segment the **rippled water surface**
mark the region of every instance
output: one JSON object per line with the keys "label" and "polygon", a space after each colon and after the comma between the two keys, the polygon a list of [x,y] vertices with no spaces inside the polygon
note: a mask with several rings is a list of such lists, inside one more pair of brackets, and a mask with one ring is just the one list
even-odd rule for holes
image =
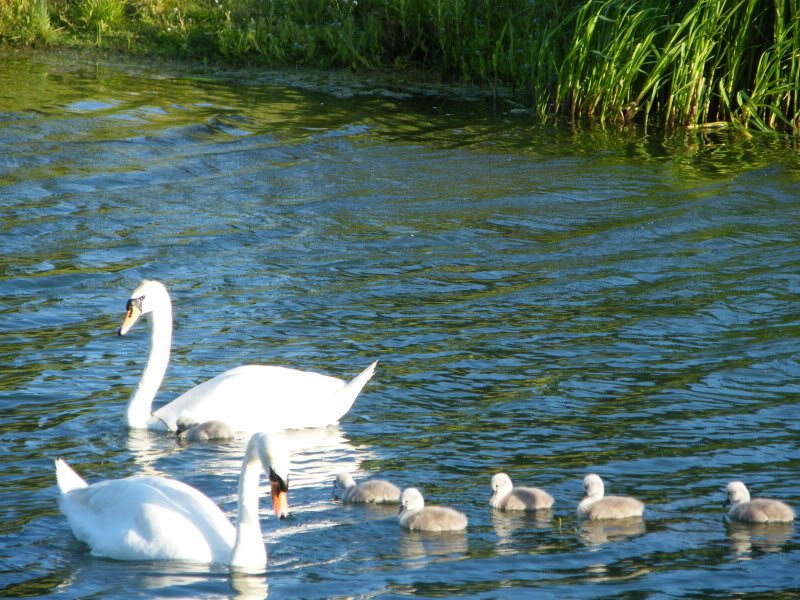
{"label": "rippled water surface", "polygon": [[[794,598],[800,596],[800,542],[795,525],[753,527],[727,523],[721,506],[725,482],[742,478],[754,492],[800,506],[800,318],[800,172],[796,151],[786,139],[713,134],[663,139],[638,133],[544,127],[500,101],[293,73],[213,73],[14,55],[0,60],[0,597],[119,598],[397,598],[406,596],[477,598]],[[226,567],[169,563],[127,563],[91,557],[58,510],[52,459],[62,455],[90,482],[148,472],[194,484],[234,517],[239,464],[246,439],[214,444],[182,444],[168,434],[127,432],[119,422],[150,348],[144,323],[123,338],[115,335],[129,295],[143,277],[164,280],[172,294],[176,323],[171,364],[156,402],[165,402],[202,380],[242,363],[279,364],[348,378],[380,358],[375,376],[338,427],[285,434],[293,458],[289,519],[277,521],[262,499],[261,523],[270,556],[266,576],[232,576]],[[393,509],[344,506],[331,500],[332,478],[340,469],[420,487],[428,500],[466,511],[471,523],[466,534],[424,535],[401,532]],[[647,505],[644,522],[583,524],[574,515],[586,472],[601,473],[610,493],[638,495]],[[517,483],[542,486],[557,499],[551,515],[496,513],[488,507],[490,476],[502,469]]]}

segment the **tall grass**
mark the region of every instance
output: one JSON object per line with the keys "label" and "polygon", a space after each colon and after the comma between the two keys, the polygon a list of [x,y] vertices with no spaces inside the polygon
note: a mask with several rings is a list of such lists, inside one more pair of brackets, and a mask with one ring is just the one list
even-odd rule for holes
{"label": "tall grass", "polygon": [[127,5],[125,0],[79,0],[75,5],[75,10],[81,23],[94,30],[98,46],[101,42],[102,34],[107,31],[118,28],[123,22],[126,16]]}
{"label": "tall grass", "polygon": [[800,134],[800,8],[798,0],[49,0],[0,0],[0,36],[15,43],[53,42],[51,22],[62,28],[68,41],[85,39],[107,48],[119,47],[120,39],[126,40],[123,50],[259,65],[300,64],[309,66],[394,71],[412,69],[454,80],[509,90],[542,117],[555,113],[600,121],[639,122],[676,127],[699,127],[720,121],[740,129],[785,130]]}
{"label": "tall grass", "polygon": [[47,0],[0,0],[0,42],[12,43],[28,45],[37,44],[49,44],[57,42],[59,37],[59,32],[52,24],[48,10]]}
{"label": "tall grass", "polygon": [[626,121],[638,117],[646,121],[656,116],[659,122],[674,126],[699,126],[706,123],[724,121],[739,127],[755,127],[766,131],[779,126],[797,131],[800,115],[798,96],[800,89],[800,11],[796,2],[752,0],[699,0],[676,5],[670,2],[626,2],[608,0],[601,2],[587,2],[574,13],[575,44],[562,61],[554,103],[560,110],[574,115]]}

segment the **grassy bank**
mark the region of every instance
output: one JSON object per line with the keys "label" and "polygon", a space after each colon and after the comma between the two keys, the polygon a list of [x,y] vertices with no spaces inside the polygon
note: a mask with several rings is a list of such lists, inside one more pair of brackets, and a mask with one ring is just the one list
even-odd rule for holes
{"label": "grassy bank", "polygon": [[307,66],[399,71],[412,68],[437,73],[443,78],[514,90],[517,99],[544,117],[553,113],[609,121],[634,121],[674,127],[694,127],[720,121],[737,127],[800,133],[800,0],[215,0],[0,0],[0,43],[20,45],[90,45],[109,50],[231,64],[272,65],[302,64]]}

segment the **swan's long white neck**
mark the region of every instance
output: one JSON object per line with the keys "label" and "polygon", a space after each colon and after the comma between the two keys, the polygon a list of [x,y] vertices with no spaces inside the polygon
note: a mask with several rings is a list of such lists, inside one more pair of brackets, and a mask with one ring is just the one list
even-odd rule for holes
{"label": "swan's long white neck", "polygon": [[232,551],[231,566],[249,568],[265,568],[267,555],[261,531],[258,512],[259,504],[259,480],[262,469],[268,472],[269,467],[266,458],[266,451],[257,435],[252,438],[248,444],[242,466],[238,491],[238,514],[236,526],[236,540]]}
{"label": "swan's long white neck", "polygon": [[158,306],[148,314],[151,324],[151,349],[149,358],[136,389],[128,402],[127,411],[127,426],[133,428],[167,429],[167,426],[151,416],[152,410],[152,403],[161,384],[169,362],[173,323],[171,301],[167,295]]}

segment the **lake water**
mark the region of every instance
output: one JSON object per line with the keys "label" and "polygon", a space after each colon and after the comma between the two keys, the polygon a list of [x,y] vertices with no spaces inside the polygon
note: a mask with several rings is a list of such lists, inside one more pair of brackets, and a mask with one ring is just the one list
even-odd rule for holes
{"label": "lake water", "polygon": [[[169,66],[120,64],[76,58],[6,54],[0,62],[0,596],[64,598],[625,598],[795,598],[800,596],[800,538],[795,525],[751,527],[726,522],[722,487],[739,478],[754,492],[800,507],[800,172],[796,140],[717,133],[664,137],[637,132],[541,125],[509,103],[475,96],[315,74],[226,72],[199,74]],[[176,323],[171,364],[156,402],[163,402],[227,368],[246,363],[278,364],[348,378],[380,358],[375,376],[338,427],[285,434],[293,459],[289,519],[277,521],[262,498],[261,522],[270,557],[266,576],[232,576],[226,567],[169,563],[127,563],[91,557],[58,510],[52,458],[63,456],[90,482],[144,473],[168,476],[195,485],[234,516],[239,465],[246,439],[214,444],[182,444],[168,434],[127,432],[119,423],[150,346],[144,322],[123,338],[116,335],[128,296],[143,277],[163,280],[172,293]],[[345,506],[331,500],[333,477],[340,469],[420,488],[429,502],[457,506],[471,519],[466,534],[410,535],[399,530],[395,510]],[[643,523],[583,524],[574,516],[584,474],[601,473],[609,493],[636,495],[648,504]],[[545,487],[557,500],[551,515],[500,514],[488,508],[489,479],[503,470],[517,483]]]}

